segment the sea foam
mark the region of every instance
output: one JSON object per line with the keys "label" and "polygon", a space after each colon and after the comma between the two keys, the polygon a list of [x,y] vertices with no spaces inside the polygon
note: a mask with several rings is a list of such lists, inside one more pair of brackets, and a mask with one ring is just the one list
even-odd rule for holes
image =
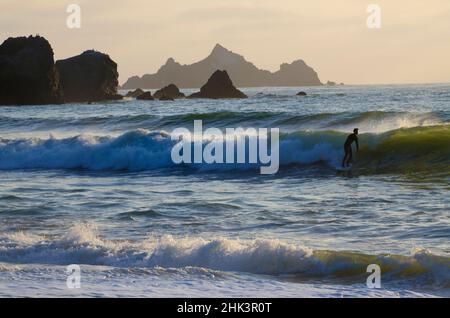
{"label": "sea foam", "polygon": [[51,238],[42,237],[38,239],[36,235],[29,237],[24,233],[3,233],[0,237],[0,262],[19,264],[27,264],[32,263],[62,265],[74,264],[101,265],[130,268],[182,268],[191,267],[230,272],[240,272],[269,275],[288,275],[302,279],[315,279],[328,277],[340,281],[345,281],[366,276],[366,269],[369,264],[377,264],[381,266],[384,281],[426,280],[439,287],[450,288],[450,259],[444,256],[434,255],[423,249],[415,249],[408,255],[392,255],[388,254],[376,255],[353,252],[330,250],[318,250],[286,241],[275,239],[261,239],[245,240],[220,237],[207,238],[199,237],[179,237],[168,235],[157,237],[149,236],[145,241],[108,240],[101,237],[95,225],[81,223],[73,226],[65,235]]}

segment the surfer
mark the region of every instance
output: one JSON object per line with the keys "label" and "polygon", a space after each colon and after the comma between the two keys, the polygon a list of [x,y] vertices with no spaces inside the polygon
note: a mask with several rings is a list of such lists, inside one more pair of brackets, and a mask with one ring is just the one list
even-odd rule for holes
{"label": "surfer", "polygon": [[348,167],[350,163],[352,160],[352,143],[355,142],[356,144],[356,148],[357,152],[359,150],[358,137],[357,138],[358,132],[358,128],[353,129],[353,133],[348,136],[345,142],[344,147],[345,154],[342,163],[342,167]]}

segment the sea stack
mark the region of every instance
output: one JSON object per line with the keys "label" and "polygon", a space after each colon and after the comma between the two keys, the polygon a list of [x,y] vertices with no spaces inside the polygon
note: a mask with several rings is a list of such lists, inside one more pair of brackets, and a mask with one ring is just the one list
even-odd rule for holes
{"label": "sea stack", "polygon": [[179,89],[176,85],[172,84],[169,85],[155,92],[154,97],[154,98],[167,100],[180,98],[184,98],[185,94],[179,91]]}
{"label": "sea stack", "polygon": [[137,97],[138,100],[154,100],[154,98],[149,90],[148,92],[144,92],[144,93],[138,96]]}
{"label": "sea stack", "polygon": [[54,64],[54,53],[49,43],[45,38],[38,36],[9,38],[0,45],[0,105],[26,105],[47,104],[62,103],[62,94],[59,84],[58,74]]}
{"label": "sea stack", "polygon": [[161,101],[174,101],[174,98],[164,95],[158,99]]}
{"label": "sea stack", "polygon": [[106,54],[92,50],[88,50],[80,55],[62,60],[56,61],[56,67],[60,75],[60,82],[63,90],[65,102],[91,102],[96,101],[120,99],[122,96],[117,94],[118,80],[117,64]]}
{"label": "sea stack", "polygon": [[247,96],[235,87],[232,82],[226,70],[216,70],[208,80],[206,84],[201,87],[200,92],[195,93],[189,96],[189,98],[209,98],[213,99],[232,98],[247,98]]}
{"label": "sea stack", "polygon": [[129,92],[124,96],[127,97],[136,98],[141,95],[145,93],[142,89],[139,88]]}

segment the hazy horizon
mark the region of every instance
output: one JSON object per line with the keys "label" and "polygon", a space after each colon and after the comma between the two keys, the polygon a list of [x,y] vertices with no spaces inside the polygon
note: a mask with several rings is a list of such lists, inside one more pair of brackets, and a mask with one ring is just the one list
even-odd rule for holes
{"label": "hazy horizon", "polygon": [[[322,82],[330,81],[359,84],[443,83],[450,82],[450,2],[446,0],[431,0],[427,2],[399,0],[394,3],[384,0],[363,2],[356,0],[346,0],[337,4],[322,0],[311,3],[289,0],[275,2],[266,0],[224,1],[192,0],[188,2],[177,0],[163,2],[155,1],[133,0],[127,2],[99,0],[94,2],[85,0],[53,2],[49,0],[14,1],[4,0],[0,6],[0,42],[11,36],[39,34],[47,38],[53,47],[56,60],[79,54],[88,49],[95,49],[109,54],[119,65],[120,85],[131,76],[153,73],[171,57],[181,64],[190,64],[206,57],[217,43],[236,53],[240,54],[259,68],[276,71],[281,63],[302,59],[318,73]],[[81,29],[70,29],[66,27],[67,6],[73,2],[81,6]],[[369,29],[365,23],[369,14],[365,11],[370,3],[378,4],[381,8],[382,25],[380,29]]]}

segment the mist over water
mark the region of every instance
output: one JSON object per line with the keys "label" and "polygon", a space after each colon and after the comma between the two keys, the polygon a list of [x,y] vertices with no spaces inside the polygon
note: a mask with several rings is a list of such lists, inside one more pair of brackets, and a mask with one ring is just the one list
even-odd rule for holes
{"label": "mist over water", "polygon": [[[73,263],[82,265],[86,285],[79,293],[86,295],[170,296],[174,295],[259,296],[447,296],[450,291],[450,219],[449,215],[450,85],[364,86],[242,89],[250,97],[245,100],[177,100],[173,102],[125,100],[105,103],[10,107],[0,107],[0,280],[8,282],[8,287],[0,285],[0,295],[30,295],[30,289],[41,295],[71,295],[65,287],[64,266]],[[174,142],[166,135],[179,126],[191,129],[195,119],[201,119],[205,128],[280,128],[280,171],[275,175],[260,176],[258,165],[174,165],[169,156]],[[360,130],[360,148],[352,172],[336,172],[342,158],[344,138],[357,126]],[[373,263],[382,266],[383,290],[369,290],[365,285],[367,265]],[[308,92],[306,97],[294,96],[300,89]]]}

